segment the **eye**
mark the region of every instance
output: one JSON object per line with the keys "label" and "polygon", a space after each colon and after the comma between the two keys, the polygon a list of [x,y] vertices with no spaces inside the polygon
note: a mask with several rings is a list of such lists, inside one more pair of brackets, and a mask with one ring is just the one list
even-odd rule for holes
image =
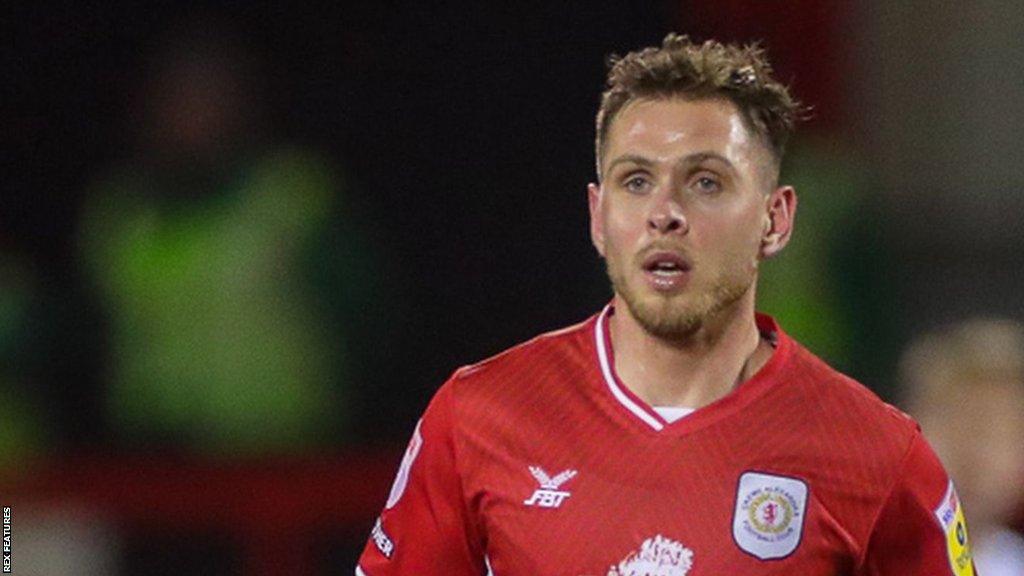
{"label": "eye", "polygon": [[647,192],[651,187],[651,182],[644,175],[634,175],[624,180],[623,187],[628,191],[635,194],[641,194]]}
{"label": "eye", "polygon": [[693,181],[693,188],[698,192],[704,194],[714,194],[720,191],[722,187],[720,181],[715,177],[708,175],[698,175]]}

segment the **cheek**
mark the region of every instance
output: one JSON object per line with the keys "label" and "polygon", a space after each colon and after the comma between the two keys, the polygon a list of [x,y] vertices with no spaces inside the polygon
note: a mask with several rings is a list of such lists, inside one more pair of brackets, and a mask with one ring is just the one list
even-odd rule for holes
{"label": "cheek", "polygon": [[734,213],[720,211],[705,213],[699,227],[696,222],[691,223],[692,232],[703,239],[701,250],[709,252],[723,253],[735,258],[750,256],[756,256],[760,249],[762,228],[759,214],[750,211]]}
{"label": "cheek", "polygon": [[603,216],[606,249],[618,248],[622,249],[627,248],[634,244],[643,232],[643,220],[636,214],[626,208],[610,206]]}

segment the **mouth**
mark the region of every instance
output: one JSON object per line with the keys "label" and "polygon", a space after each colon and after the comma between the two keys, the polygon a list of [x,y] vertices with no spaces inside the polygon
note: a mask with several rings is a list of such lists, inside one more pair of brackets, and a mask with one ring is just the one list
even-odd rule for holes
{"label": "mouth", "polygon": [[642,266],[645,271],[660,276],[669,276],[681,274],[689,271],[691,267],[688,261],[678,253],[666,251],[658,251],[650,254],[643,259]]}
{"label": "mouth", "polygon": [[688,260],[678,253],[669,251],[655,251],[645,257],[642,262],[642,267],[648,281],[653,288],[662,292],[675,291],[683,287],[688,277],[692,267]]}

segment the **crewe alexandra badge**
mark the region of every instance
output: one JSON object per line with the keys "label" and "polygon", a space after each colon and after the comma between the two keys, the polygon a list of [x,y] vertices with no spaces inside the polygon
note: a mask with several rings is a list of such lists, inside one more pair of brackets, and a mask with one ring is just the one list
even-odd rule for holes
{"label": "crewe alexandra badge", "polygon": [[801,541],[808,493],[808,486],[801,480],[780,476],[755,472],[746,472],[740,476],[733,518],[733,536],[736,543],[743,551],[763,560],[779,559],[790,555],[799,545]]}

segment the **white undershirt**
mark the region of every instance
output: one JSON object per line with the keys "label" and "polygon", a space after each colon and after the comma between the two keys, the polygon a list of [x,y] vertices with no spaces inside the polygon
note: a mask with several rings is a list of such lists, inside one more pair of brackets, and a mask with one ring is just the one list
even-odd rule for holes
{"label": "white undershirt", "polygon": [[668,423],[673,423],[694,412],[695,408],[681,407],[656,407],[658,406],[652,408]]}
{"label": "white undershirt", "polygon": [[[668,423],[673,423],[693,413],[697,409],[685,407],[656,406],[652,409]],[[776,335],[762,333],[761,337],[765,339],[771,344],[773,348],[777,348]]]}

